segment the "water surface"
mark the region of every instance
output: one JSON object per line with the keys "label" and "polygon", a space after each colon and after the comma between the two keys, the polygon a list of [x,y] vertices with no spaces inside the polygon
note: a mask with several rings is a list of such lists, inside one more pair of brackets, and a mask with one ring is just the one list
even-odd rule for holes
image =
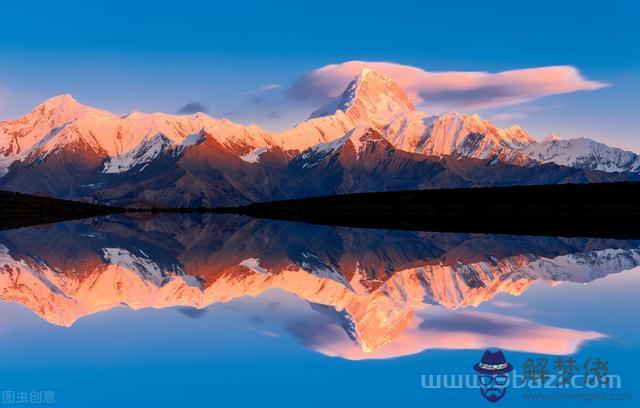
{"label": "water surface", "polygon": [[[609,373],[622,377],[622,389],[597,392],[633,394],[640,385],[636,370],[640,341],[637,313],[639,307],[640,241],[600,239],[419,232],[332,227],[218,215],[164,215],[153,217],[112,216],[0,232],[0,388],[8,398],[47,392],[57,406],[323,406],[385,406],[403,404],[487,404],[476,389],[425,389],[422,385],[423,374],[473,374],[472,368],[487,347],[500,347],[517,370],[529,359],[548,359],[549,369],[557,356],[574,358],[580,364],[598,358],[607,362]],[[534,401],[522,399],[532,390],[513,389],[498,403],[504,406],[551,404],[573,405],[632,406],[634,401]]]}

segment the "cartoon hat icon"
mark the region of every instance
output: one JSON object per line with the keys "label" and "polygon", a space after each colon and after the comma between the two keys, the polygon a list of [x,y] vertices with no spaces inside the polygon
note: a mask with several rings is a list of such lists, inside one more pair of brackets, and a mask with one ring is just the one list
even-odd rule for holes
{"label": "cartoon hat icon", "polygon": [[484,353],[482,357],[480,362],[474,365],[474,370],[482,374],[486,374],[490,375],[497,374],[502,374],[507,373],[513,370],[513,366],[507,362],[503,353],[501,350],[497,350],[493,351],[488,348]]}

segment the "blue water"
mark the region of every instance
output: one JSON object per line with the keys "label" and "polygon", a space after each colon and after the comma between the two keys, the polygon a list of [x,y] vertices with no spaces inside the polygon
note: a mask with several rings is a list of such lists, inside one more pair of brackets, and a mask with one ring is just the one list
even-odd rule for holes
{"label": "blue water", "polygon": [[[17,395],[46,392],[54,407],[277,406],[338,407],[448,404],[462,406],[489,404],[476,389],[426,389],[421,386],[422,374],[471,374],[486,347],[500,347],[517,371],[528,358],[548,358],[549,369],[558,355],[574,357],[580,367],[587,358],[607,360],[609,373],[621,376],[622,388],[611,390],[561,389],[575,398],[588,398],[588,392],[639,398],[640,331],[638,323],[640,276],[638,242],[452,234],[429,234],[323,227],[225,217],[202,218],[189,216],[153,219],[108,218],[0,232],[0,387],[4,405],[18,404]],[[221,282],[234,297],[209,304],[187,305],[194,296],[160,305],[138,290],[123,302],[111,297],[142,281],[152,292],[177,282],[189,282],[181,289],[206,293]],[[525,394],[555,395],[559,390],[509,389],[497,406],[533,406],[544,404],[571,406],[635,406],[633,399],[586,402],[582,400],[542,401],[523,400]],[[353,292],[362,296],[387,291],[391,294],[369,302],[367,312],[339,303]],[[502,275],[474,280],[468,266],[509,264]],[[408,280],[430,266],[434,271],[418,296]],[[94,280],[111,272],[107,267],[121,271],[115,292]],[[348,278],[356,261],[369,275],[364,289]],[[520,279],[533,282],[513,293],[498,290],[495,285]],[[316,278],[322,283],[311,294],[293,284],[302,273],[307,286]],[[389,317],[408,310],[413,312],[396,331],[392,330]],[[60,316],[72,307],[79,307],[74,320],[61,324]],[[105,248],[119,248],[120,257],[105,255]],[[89,302],[107,307],[82,308]],[[78,282],[93,282],[76,291]],[[431,295],[440,289],[446,298]],[[283,270],[293,270],[281,280]],[[567,258],[579,261],[566,265]],[[385,334],[388,341],[377,344]],[[395,302],[382,302],[391,296]]]}

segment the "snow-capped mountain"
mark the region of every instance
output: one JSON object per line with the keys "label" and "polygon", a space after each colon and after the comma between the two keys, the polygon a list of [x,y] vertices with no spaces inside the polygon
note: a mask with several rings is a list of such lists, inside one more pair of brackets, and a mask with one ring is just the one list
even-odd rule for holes
{"label": "snow-capped mountain", "polygon": [[145,114],[137,112],[121,116],[80,104],[69,95],[51,98],[20,119],[0,122],[0,188],[29,193],[44,193],[63,198],[84,199],[108,204],[189,206],[236,205],[256,201],[301,197],[322,192],[326,194],[402,189],[633,180],[640,179],[638,155],[585,140],[537,142],[520,127],[500,128],[476,115],[466,115],[453,112],[432,116],[416,111],[410,97],[392,80],[373,70],[364,69],[335,100],[314,111],[309,119],[281,133],[268,132],[256,126],[245,126],[199,113],[192,115]]}
{"label": "snow-capped mountain", "polygon": [[553,135],[538,143],[533,143],[525,147],[522,152],[535,161],[543,163],[554,163],[571,167],[612,172],[640,172],[640,155],[617,148],[614,148],[587,138],[581,138],[566,140],[561,139]]}
{"label": "snow-capped mountain", "polygon": [[9,165],[15,161],[25,158],[38,145],[47,144],[60,131],[66,126],[88,116],[92,116],[105,123],[118,118],[113,114],[76,103],[71,95],[66,94],[51,98],[36,107],[33,111],[22,117],[15,120],[0,121],[0,176],[5,174]]}
{"label": "snow-capped mountain", "polygon": [[316,110],[311,114],[310,118],[315,118],[333,115],[339,111],[344,112],[354,123],[363,124],[370,124],[381,128],[390,121],[394,115],[416,110],[413,103],[407,94],[391,79],[376,71],[365,68],[347,87],[341,96]]}
{"label": "snow-capped mountain", "polygon": [[63,149],[72,149],[83,146],[106,159],[102,170],[107,173],[122,172],[152,160],[166,149],[195,144],[204,130],[226,147],[239,153],[245,153],[256,147],[272,144],[271,135],[255,126],[242,126],[223,119],[219,120],[200,113],[192,115],[144,114],[137,111],[122,118],[108,112],[88,107],[79,103],[70,95],[63,95],[48,100],[23,117],[14,121],[0,122],[0,151],[6,163],[10,159],[32,162],[42,162],[50,155]]}
{"label": "snow-capped mountain", "polygon": [[327,143],[342,137],[356,126],[367,126],[380,131],[394,116],[415,110],[409,97],[399,87],[396,83],[389,78],[375,71],[365,68],[347,87],[339,97],[316,110],[310,115],[309,119],[278,135],[279,145],[285,149],[305,150],[318,144]]}
{"label": "snow-capped mountain", "polygon": [[477,115],[462,115],[455,112],[446,113],[438,116],[429,116],[420,112],[408,112],[395,118],[384,127],[383,136],[398,148],[407,151],[428,155],[450,155],[483,159],[497,159],[504,162],[521,165],[529,164],[529,160],[519,151],[524,147],[536,141],[521,128],[517,126],[504,129],[498,128],[490,122],[482,119]]}
{"label": "snow-capped mountain", "polygon": [[69,94],[51,98],[20,119],[0,122],[0,171],[3,176],[13,162],[43,163],[49,155],[66,150],[86,150],[105,160],[102,171],[106,173],[121,173],[154,160],[163,152],[171,148],[177,149],[198,143],[204,131],[230,150],[245,154],[255,149],[274,144],[269,133],[255,126],[242,126],[226,120],[217,120],[201,113],[180,116],[157,113],[149,114],[134,112],[121,118],[108,112],[88,107],[79,103]]}
{"label": "snow-capped mountain", "polygon": [[522,165],[531,161],[518,150],[536,141],[521,128],[517,126],[501,130],[488,121],[480,119],[477,115],[462,115],[452,112],[437,116],[430,116],[416,110],[409,96],[391,79],[373,70],[364,69],[348,86],[340,96],[312,113],[309,120],[282,134],[282,147],[303,150],[316,144],[330,142],[340,137],[356,126],[368,126],[378,131],[396,148],[408,152],[434,156],[447,155],[485,159],[498,159],[505,162]]}
{"label": "snow-capped mountain", "polygon": [[283,182],[285,192],[293,192],[300,197],[353,193],[438,188],[460,188],[480,186],[524,185],[595,182],[601,180],[628,180],[626,176],[588,171],[554,165],[536,166],[520,166],[499,161],[450,156],[435,156],[412,153],[398,149],[372,127],[358,126],[344,136],[331,142],[322,143],[305,150],[290,161]]}

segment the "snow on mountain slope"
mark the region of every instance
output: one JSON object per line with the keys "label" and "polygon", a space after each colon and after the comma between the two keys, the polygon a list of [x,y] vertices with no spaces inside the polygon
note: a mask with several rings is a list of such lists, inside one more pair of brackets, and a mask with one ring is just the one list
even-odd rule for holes
{"label": "snow on mountain slope", "polygon": [[552,136],[538,143],[530,144],[523,149],[523,153],[532,159],[544,163],[554,163],[572,167],[611,172],[640,172],[640,155],[600,143],[590,139],[582,138],[562,140]]}
{"label": "snow on mountain slope", "polygon": [[78,145],[86,146],[107,159],[103,170],[107,173],[123,172],[152,160],[167,149],[195,145],[204,130],[226,148],[239,154],[244,154],[253,149],[274,145],[271,134],[255,126],[243,126],[224,119],[215,119],[200,113],[192,115],[145,114],[137,112],[122,117],[80,104],[69,95],[62,95],[48,100],[23,117],[13,121],[0,122],[0,175],[4,174],[13,161],[25,159],[34,162],[42,161],[51,153],[64,149],[75,149]]}
{"label": "snow on mountain slope", "polygon": [[45,143],[52,138],[68,124],[77,120],[90,116],[104,122],[115,121],[118,117],[110,113],[80,104],[69,94],[65,94],[51,98],[36,107],[33,111],[15,120],[0,121],[0,176],[5,174],[9,165],[14,161],[25,157],[34,146],[39,143]]}
{"label": "snow on mountain slope", "polygon": [[[148,115],[136,115],[133,119],[129,116],[121,120],[116,135],[130,135],[125,144],[117,143],[113,145],[103,171],[107,173],[119,173],[149,162],[156,158],[164,151],[171,149],[180,149],[200,143],[204,134],[215,139],[219,143],[239,156],[246,154],[251,150],[273,146],[272,135],[256,126],[243,126],[224,119],[215,119],[201,113],[185,116],[153,113]],[[118,140],[119,136],[114,137]]]}
{"label": "snow on mountain slope", "polygon": [[[172,141],[163,135],[159,134],[151,138],[147,138],[134,148],[121,155],[110,156],[107,160],[102,171],[105,173],[118,173],[129,170],[139,165],[147,164],[157,157],[163,152],[169,150],[173,145]],[[190,136],[183,140],[190,140]],[[140,170],[144,169],[143,165]],[[191,136],[198,136],[197,134]]]}
{"label": "snow on mountain slope", "polygon": [[477,115],[466,115],[452,112],[437,116],[429,116],[420,112],[409,112],[393,119],[383,130],[382,135],[397,148],[406,151],[428,155],[453,155],[483,159],[491,159],[495,158],[513,164],[526,164],[527,160],[518,150],[536,141],[521,128],[516,126],[504,129],[498,128],[490,122],[482,119]]}
{"label": "snow on mountain slope", "polygon": [[[569,141],[550,140],[538,143],[518,126],[502,129],[476,115],[466,115],[453,112],[432,116],[416,111],[410,97],[391,79],[371,69],[364,69],[335,100],[313,112],[308,120],[280,133],[272,133],[255,126],[245,126],[199,113],[192,115],[147,114],[135,112],[123,117],[82,105],[68,95],[51,98],[20,119],[0,122],[0,179],[13,162],[22,161],[23,166],[16,166],[16,174],[30,172],[29,176],[14,178],[12,188],[19,190],[33,184],[33,180],[50,180],[31,165],[44,163],[52,153],[61,152],[61,167],[70,167],[76,157],[90,164],[82,168],[82,173],[123,173],[135,168],[140,172],[148,164],[167,153],[178,157],[186,151],[202,151],[199,145],[207,141],[215,142],[210,152],[221,149],[256,167],[262,156],[273,148],[302,152],[315,146],[318,151],[350,140],[355,144],[359,143],[350,132],[362,125],[375,130],[398,150],[430,156],[449,155],[479,159],[496,160],[520,166],[551,162],[558,164],[595,170],[637,172],[640,168],[640,160],[637,155],[584,139]],[[68,182],[65,191],[73,191],[74,181],[53,165],[49,172],[62,175],[57,179],[37,187],[52,192],[61,182]]]}
{"label": "snow on mountain slope", "polygon": [[339,97],[314,111],[307,120],[277,135],[280,146],[286,149],[298,150],[302,151],[315,145],[330,142],[342,137],[353,128],[360,125],[364,125],[380,130],[393,118],[398,115],[416,110],[410,98],[396,83],[389,78],[371,69],[363,69],[359,75],[351,82]]}
{"label": "snow on mountain slope", "polygon": [[[383,131],[383,136],[397,148],[401,150],[428,155],[455,155],[483,159],[491,159],[495,158],[514,164],[526,164],[529,160],[517,150],[535,141],[522,128],[515,126],[505,129],[500,129],[490,122],[482,119],[476,115],[462,115],[452,112],[437,116],[429,116],[424,113],[416,111],[409,96],[390,79],[370,69],[364,69],[349,85],[342,95],[335,100],[313,112],[308,122],[329,118],[340,121],[342,113],[347,117],[352,125],[367,125]],[[330,132],[323,132],[324,139],[307,140],[307,142],[323,143],[333,140],[326,133],[336,136]],[[342,120],[348,128],[349,122]]]}
{"label": "snow on mountain slope", "polygon": [[312,147],[301,154],[302,159],[312,155],[318,155],[325,156],[343,147],[348,141],[352,144],[356,152],[360,152],[367,142],[381,140],[380,135],[373,129],[369,127],[361,125],[356,127],[348,132],[342,137],[326,143],[321,143]]}
{"label": "snow on mountain slope", "polygon": [[361,125],[354,128],[341,137],[330,142],[320,143],[305,150],[299,155],[295,157],[293,163],[302,169],[308,169],[317,165],[330,155],[342,149],[348,143],[352,146],[356,153],[356,158],[360,159],[364,150],[368,143],[373,143],[384,140],[376,130],[367,126]]}
{"label": "snow on mountain slope", "polygon": [[154,114],[130,116],[120,120],[116,129],[105,135],[105,139],[112,142],[107,150],[109,157],[103,171],[107,173],[119,173],[148,162],[157,157],[160,153],[169,149],[196,145],[204,132],[226,148],[240,155],[258,147],[271,146],[273,142],[269,133],[255,126],[243,126],[224,119],[215,119],[201,113],[183,116],[154,113]]}
{"label": "snow on mountain slope", "polygon": [[416,110],[409,96],[392,80],[379,72],[366,68],[365,67],[360,73],[348,86],[341,96],[335,100],[321,107],[312,113],[310,118],[315,118],[332,115],[339,111],[344,112],[350,119],[359,124],[365,123],[381,127],[388,123],[394,115],[408,111]]}
{"label": "snow on mountain slope", "polygon": [[335,114],[327,116],[315,118],[311,118],[304,122],[298,124],[292,128],[284,131],[277,135],[275,137],[279,146],[286,150],[297,150],[302,151],[315,145],[332,141],[344,135],[355,126],[355,122],[351,119],[342,111],[337,111]]}
{"label": "snow on mountain slope", "polygon": [[241,159],[246,162],[251,163],[256,163],[260,160],[260,156],[268,150],[268,148],[266,147],[260,147],[250,151],[250,152],[244,155],[240,156]]}
{"label": "snow on mountain slope", "polygon": [[410,98],[389,78],[375,71],[368,69],[363,69],[347,87],[339,97],[314,111],[307,120],[275,136],[280,147],[286,150],[295,150],[302,151],[319,144],[330,142],[342,137],[348,132],[358,125],[366,125],[379,130],[396,115],[415,110]]}

